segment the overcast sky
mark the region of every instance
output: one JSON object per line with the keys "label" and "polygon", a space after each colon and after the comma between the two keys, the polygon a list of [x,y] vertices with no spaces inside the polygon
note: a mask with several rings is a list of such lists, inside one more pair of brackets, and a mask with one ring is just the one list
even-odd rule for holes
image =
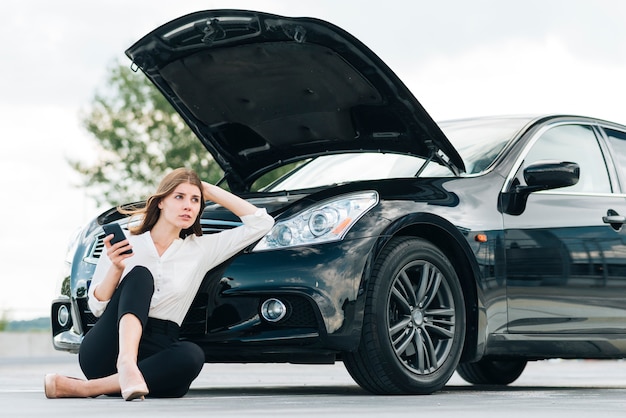
{"label": "overcast sky", "polygon": [[69,237],[74,230],[106,208],[98,208],[75,186],[76,178],[66,162],[68,158],[90,160],[96,158],[91,138],[80,125],[80,114],[87,109],[96,90],[104,88],[108,67],[117,62],[128,62],[123,51],[151,29],[181,15],[203,9],[227,8],[256,10],[291,16],[305,16],[325,19],[347,30],[369,46],[397,73],[435,120],[495,114],[540,113],[571,113],[598,117],[626,124],[626,0],[527,0],[523,1],[421,0],[208,1],[114,0],[3,0],[0,4],[0,76],[0,188],[4,192],[0,207],[0,260],[2,267],[0,282],[0,314],[11,319],[27,319],[48,315]]}

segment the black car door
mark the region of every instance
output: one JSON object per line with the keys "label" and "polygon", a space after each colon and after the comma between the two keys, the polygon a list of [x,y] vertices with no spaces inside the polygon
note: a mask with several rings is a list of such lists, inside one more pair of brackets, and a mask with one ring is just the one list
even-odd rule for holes
{"label": "black car door", "polygon": [[580,181],[573,186],[529,194],[524,212],[518,215],[504,214],[507,294],[509,333],[611,333],[626,331],[626,227],[621,228],[620,217],[626,216],[626,197],[618,192],[617,176],[610,161],[606,165],[607,149],[599,140],[599,130],[589,125],[568,123],[548,126],[535,135],[536,141],[529,149],[518,172],[531,163],[542,160],[572,161],[580,164]]}

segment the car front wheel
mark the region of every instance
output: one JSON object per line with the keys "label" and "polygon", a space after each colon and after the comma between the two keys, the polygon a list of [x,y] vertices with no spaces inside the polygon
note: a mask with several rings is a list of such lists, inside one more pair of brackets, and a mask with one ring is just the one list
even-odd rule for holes
{"label": "car front wheel", "polygon": [[392,239],[383,251],[374,266],[372,275],[368,283],[363,325],[360,345],[355,352],[344,353],[344,364],[353,378],[361,387],[375,394],[428,394],[441,389],[453,374],[460,358],[465,334],[465,312],[463,296],[459,280],[450,262],[438,248],[426,240],[409,237],[401,237]]}

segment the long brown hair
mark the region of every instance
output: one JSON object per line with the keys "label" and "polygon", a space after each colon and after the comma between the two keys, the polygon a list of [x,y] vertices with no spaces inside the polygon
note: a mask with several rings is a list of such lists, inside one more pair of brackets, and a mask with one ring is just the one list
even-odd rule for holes
{"label": "long brown hair", "polygon": [[201,205],[200,210],[192,226],[181,231],[181,238],[194,234],[198,236],[202,236],[202,229],[200,224],[200,220],[205,204],[202,181],[194,170],[184,168],[177,168],[165,176],[161,181],[156,192],[147,199],[144,207],[118,207],[118,212],[128,215],[142,215],[142,219],[139,225],[129,228],[130,232],[135,235],[138,235],[151,230],[158,220],[160,216],[160,210],[158,206],[162,199],[173,193],[177,186],[184,183],[188,183],[196,186],[200,189]]}

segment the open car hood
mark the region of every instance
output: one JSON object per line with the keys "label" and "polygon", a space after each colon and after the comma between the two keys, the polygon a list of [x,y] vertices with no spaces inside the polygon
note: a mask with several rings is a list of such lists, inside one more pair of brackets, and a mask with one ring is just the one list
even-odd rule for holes
{"label": "open car hood", "polygon": [[345,31],[327,22],[311,18],[292,18],[251,11],[233,10],[209,10],[186,15],[163,25],[146,35],[127,50],[126,54],[147,76],[167,98],[194,131],[225,172],[231,188],[242,190],[261,173],[285,163],[322,154],[352,151],[383,151],[405,153],[434,158],[460,172],[465,171],[462,159],[437,125],[402,82],[370,49]]}

